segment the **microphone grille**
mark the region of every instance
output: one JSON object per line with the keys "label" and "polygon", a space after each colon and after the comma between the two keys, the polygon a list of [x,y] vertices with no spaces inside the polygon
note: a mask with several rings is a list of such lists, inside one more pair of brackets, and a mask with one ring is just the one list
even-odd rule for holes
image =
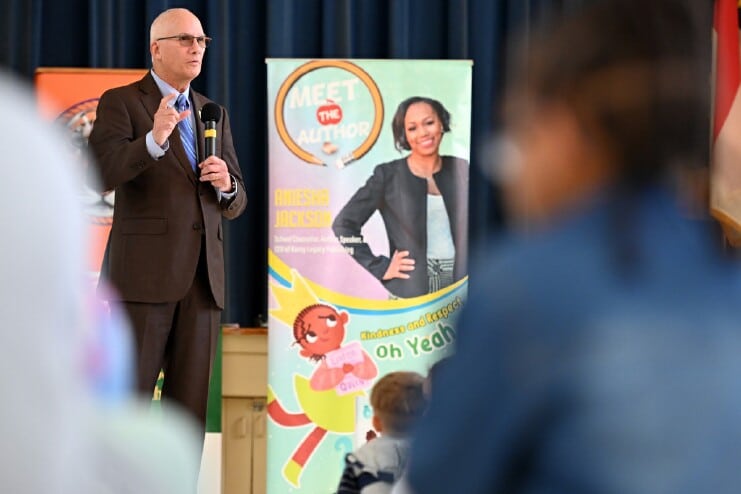
{"label": "microphone grille", "polygon": [[201,121],[205,123],[210,121],[217,122],[220,120],[222,111],[220,106],[218,104],[211,102],[205,104],[202,108],[200,113],[201,117]]}

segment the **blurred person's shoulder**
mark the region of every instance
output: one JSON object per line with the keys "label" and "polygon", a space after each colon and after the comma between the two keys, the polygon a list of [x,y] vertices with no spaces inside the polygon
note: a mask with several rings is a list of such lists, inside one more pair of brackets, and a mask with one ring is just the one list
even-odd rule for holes
{"label": "blurred person's shoulder", "polygon": [[150,401],[132,399],[126,403],[120,403],[113,407],[103,407],[97,415],[94,428],[95,467],[91,470],[96,482],[116,493],[121,486],[127,486],[127,492],[152,492],[177,494],[196,491],[198,471],[200,467],[200,443],[195,425],[188,415],[168,407],[166,420],[152,405]]}
{"label": "blurred person's shoulder", "polygon": [[487,237],[473,248],[472,257],[472,277],[476,275],[480,270],[488,274],[504,273],[513,274],[520,273],[524,275],[539,269],[563,267],[565,262],[572,260],[578,265],[586,262],[588,252],[602,246],[605,232],[605,213],[602,209],[581,211],[576,214],[557,219],[553,223],[536,227],[531,229],[512,227],[497,231]]}

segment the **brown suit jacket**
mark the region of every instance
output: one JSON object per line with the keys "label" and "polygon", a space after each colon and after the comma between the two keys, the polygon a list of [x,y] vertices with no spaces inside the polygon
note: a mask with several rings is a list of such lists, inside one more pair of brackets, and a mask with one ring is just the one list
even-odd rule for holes
{"label": "brown suit jacket", "polygon": [[[228,116],[223,108],[221,121],[217,125],[217,155],[223,159],[237,182],[238,193],[231,201],[219,200],[216,189],[208,183],[199,182],[188,161],[176,127],[169,139],[169,149],[161,159],[155,160],[149,155],[144,137],[152,129],[154,116],[162,96],[150,72],[142,79],[132,84],[105,91],[99,102],[95,124],[88,142],[96,159],[103,190],[115,189],[114,219],[100,275],[109,278],[122,301],[159,303],[180,300],[193,282],[202,246],[205,246],[209,281],[214,300],[223,309],[225,272],[223,246],[222,217],[232,219],[244,211],[247,200],[243,180],[233,145]],[[195,115],[199,162],[203,160],[204,126],[199,117],[199,112],[208,99],[191,88],[190,95]]]}

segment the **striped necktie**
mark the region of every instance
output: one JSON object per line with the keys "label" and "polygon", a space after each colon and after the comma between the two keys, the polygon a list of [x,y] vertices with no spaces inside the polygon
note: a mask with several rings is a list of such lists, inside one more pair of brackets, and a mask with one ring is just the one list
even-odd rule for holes
{"label": "striped necktie", "polygon": [[[192,168],[195,172],[197,162],[196,155],[194,134],[191,125],[191,114],[189,116],[178,123],[179,131],[184,149]],[[179,94],[175,103],[175,108],[181,113],[189,108],[189,103],[187,99],[183,94]]]}

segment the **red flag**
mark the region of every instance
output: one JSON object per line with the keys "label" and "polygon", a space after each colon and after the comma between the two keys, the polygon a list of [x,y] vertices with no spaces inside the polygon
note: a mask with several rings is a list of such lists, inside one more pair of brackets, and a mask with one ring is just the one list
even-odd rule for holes
{"label": "red flag", "polygon": [[739,43],[738,0],[716,0],[714,16],[715,60],[715,88],[713,130],[713,163],[711,176],[710,203],[712,215],[720,221],[730,244],[736,246],[741,246],[741,98],[739,94],[741,83],[741,59]]}

